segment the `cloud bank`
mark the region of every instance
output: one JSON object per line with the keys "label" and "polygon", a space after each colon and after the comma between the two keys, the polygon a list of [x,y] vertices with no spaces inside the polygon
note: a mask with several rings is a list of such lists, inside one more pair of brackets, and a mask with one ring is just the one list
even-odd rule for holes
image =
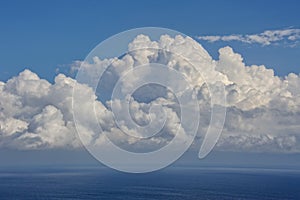
{"label": "cloud bank", "polygon": [[[131,126],[125,114],[124,102],[109,98],[116,81],[128,70],[142,64],[159,62],[177,70],[184,75],[191,84],[191,89],[196,92],[200,110],[201,119],[197,140],[202,140],[210,120],[210,92],[206,84],[215,85],[221,83],[225,84],[227,102],[223,106],[227,107],[227,115],[222,135],[216,147],[220,150],[243,151],[282,152],[300,152],[300,76],[292,73],[284,77],[276,77],[273,70],[261,65],[246,66],[241,55],[236,53],[229,47],[219,49],[219,60],[213,60],[203,47],[190,38],[184,38],[180,36],[173,38],[167,35],[161,36],[160,41],[152,41],[146,35],[140,35],[128,45],[129,53],[120,58],[110,58],[102,60],[96,57],[91,64],[80,61],[74,62],[73,70],[80,65],[84,68],[89,68],[95,70],[90,75],[90,79],[97,78],[97,72],[107,61],[112,63],[100,81],[102,84],[96,96],[87,85],[79,85],[79,89],[82,94],[79,106],[75,108],[80,111],[85,121],[80,128],[85,131],[84,142],[102,146],[107,142],[103,136],[105,133],[115,143],[126,149],[134,151],[147,151],[154,150],[165,145],[178,133],[182,137],[188,137],[188,127],[180,126],[180,112],[178,108],[178,101],[168,89],[152,85],[140,89],[130,99],[130,112],[133,119],[137,124],[144,125],[148,124],[151,120],[158,121],[165,116],[165,123],[159,134],[147,140],[136,137],[125,135],[120,128],[125,129],[135,135],[140,136],[141,132]],[[72,112],[72,93],[76,80],[61,74],[57,75],[53,84],[48,82],[29,70],[25,70],[17,76],[10,79],[6,82],[0,82],[0,148],[26,149],[77,148],[82,145],[76,135]],[[97,130],[96,124],[92,124],[90,105],[86,104],[91,99],[95,101],[95,109],[102,131]],[[151,50],[152,47],[160,47],[179,54],[183,53],[193,58],[189,63],[180,57],[166,52]],[[121,127],[115,123],[111,105],[118,111],[123,123]],[[122,82],[124,90],[135,83],[137,77],[133,77]],[[149,111],[153,105],[161,105],[164,110],[164,114]],[[295,35],[293,30],[293,34],[273,33],[263,33],[276,38]],[[134,51],[139,47],[151,48],[142,51]],[[169,77],[172,83],[177,81]],[[261,43],[268,45],[267,41]],[[145,78],[148,74],[142,74]]]}
{"label": "cloud bank", "polygon": [[215,35],[199,36],[195,37],[200,40],[211,42],[224,41],[226,42],[231,41],[236,41],[244,43],[253,44],[259,44],[265,46],[277,44],[282,43],[282,42],[291,47],[292,47],[296,46],[299,42],[300,38],[300,29],[297,29],[290,28],[286,29],[272,30],[267,30],[261,33],[253,34],[247,34],[243,35],[239,34],[225,35]]}

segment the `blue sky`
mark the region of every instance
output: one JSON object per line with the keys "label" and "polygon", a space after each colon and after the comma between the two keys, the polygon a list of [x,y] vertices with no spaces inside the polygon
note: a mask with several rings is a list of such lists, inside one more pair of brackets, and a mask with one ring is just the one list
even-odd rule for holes
{"label": "blue sky", "polygon": [[[221,35],[261,33],[266,30],[271,30],[289,28],[300,28],[299,0],[289,1],[243,1],[191,1],[187,2],[179,1],[149,1],[145,2],[139,1],[86,1],[0,1],[0,53],[1,57],[0,62],[1,73],[0,80],[6,80],[28,67],[42,77],[52,81],[57,67],[67,65],[78,59],[82,60],[97,44],[110,36],[128,29],[147,26],[158,26],[177,30],[190,36],[207,35]],[[218,56],[217,50],[221,47],[228,45],[232,46],[234,50],[242,54],[247,64],[264,64],[269,68],[273,68],[276,74],[283,76],[291,72],[299,73],[300,62],[299,58],[300,52],[299,45],[293,48],[275,45],[266,46],[245,44],[237,42],[220,42],[212,43],[201,41],[201,43],[210,53],[214,57]]]}
{"label": "blue sky", "polygon": [[[0,1],[0,124],[0,133],[6,137],[0,140],[0,155],[8,155],[1,146],[17,148],[16,153],[6,157],[7,163],[14,162],[13,158],[25,157],[20,149],[36,149],[47,147],[51,148],[72,147],[77,148],[79,144],[75,137],[71,101],[74,80],[62,75],[58,76],[56,69],[66,73],[74,61],[83,61],[90,51],[100,43],[111,36],[126,30],[141,27],[162,27],[176,30],[194,38],[205,48],[220,66],[220,73],[234,83],[227,88],[231,103],[228,107],[225,136],[220,149],[226,152],[242,150],[242,156],[238,156],[236,160],[242,162],[243,153],[248,151],[264,155],[272,159],[268,163],[275,163],[271,154],[282,153],[278,159],[287,164],[299,166],[299,161],[292,156],[299,157],[300,147],[299,125],[300,113],[299,93],[300,75],[293,75],[283,78],[291,72],[300,74],[300,2],[296,0],[284,1],[219,1],[129,1],[85,1],[81,0],[47,1]],[[232,53],[231,49],[223,46],[231,46],[234,51],[242,55],[247,66],[254,64],[263,65],[274,70],[282,79],[262,68],[249,71],[239,59],[238,55]],[[267,30],[283,32],[287,30],[291,33],[273,41],[265,35]],[[237,39],[226,41],[219,39],[213,42],[202,38],[206,36],[219,38],[226,37],[236,37]],[[101,112],[104,119],[109,119],[110,110],[103,106]],[[204,69],[209,69],[211,65],[199,62]],[[267,44],[257,39],[264,39],[272,42]],[[223,58],[218,61],[220,47]],[[35,157],[31,151],[24,151],[27,156],[31,154]],[[109,122],[106,130],[113,130]],[[50,82],[38,79],[37,75]],[[62,160],[69,155],[62,154]],[[257,40],[247,40],[253,36]],[[216,74],[212,66],[211,74]],[[205,125],[210,120],[202,120]],[[85,113],[86,107],[79,111]],[[175,116],[176,112],[172,110],[171,114]],[[52,79],[57,76],[56,83]],[[296,40],[288,39],[295,36]],[[187,49],[191,46],[181,46]],[[11,78],[21,73],[17,78]],[[210,81],[215,81],[215,75]],[[198,160],[197,154],[192,154]],[[260,161],[266,161],[263,156]],[[1,83],[9,79],[8,83]],[[121,74],[115,74],[117,78]]]}

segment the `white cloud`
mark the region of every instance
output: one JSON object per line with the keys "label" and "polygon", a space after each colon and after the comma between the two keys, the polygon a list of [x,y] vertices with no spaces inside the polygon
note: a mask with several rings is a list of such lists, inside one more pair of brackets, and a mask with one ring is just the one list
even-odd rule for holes
{"label": "white cloud", "polygon": [[[221,82],[225,84],[226,88],[227,101],[226,106],[228,110],[224,129],[217,148],[222,150],[253,151],[300,152],[300,91],[300,76],[292,73],[285,77],[278,77],[274,75],[274,71],[263,66],[246,66],[241,55],[235,53],[230,47],[220,48],[219,53],[219,60],[213,60],[207,52],[200,45],[189,38],[162,36],[159,41],[152,41],[146,36],[140,35],[129,46],[131,53],[119,59],[115,58],[103,60],[97,58],[91,63],[77,62],[76,66],[82,64],[85,69],[93,69],[88,77],[92,80],[98,78],[99,70],[107,63],[113,61],[113,65],[104,73],[103,86],[99,91],[109,95],[115,83],[127,70],[132,69],[139,64],[160,62],[184,74],[191,85],[191,89],[197,92],[197,96],[201,109],[201,118],[199,132],[199,138],[201,139],[210,121],[210,97],[208,89],[205,83],[215,85]],[[26,70],[4,83],[0,81],[0,148],[36,149],[47,148],[76,148],[82,146],[76,136],[72,113],[72,98],[73,86],[77,81],[62,74],[57,75],[53,84],[40,78],[33,72]],[[83,122],[79,128],[85,132],[84,140],[88,143],[103,144],[107,141],[102,135],[107,134],[114,142],[125,148],[138,151],[143,150],[153,150],[166,144],[174,137],[178,130],[182,137],[189,137],[188,128],[180,125],[180,112],[176,98],[167,90],[148,87],[143,91],[137,92],[130,105],[130,109],[134,122],[140,125],[148,124],[152,120],[166,118],[165,125],[158,135],[148,140],[130,137],[122,132],[115,122],[110,105],[114,104],[122,120],[122,128],[135,135],[143,136],[136,127],[131,126],[124,109],[125,102],[104,98],[107,102],[97,100],[91,88],[79,84],[80,98],[76,108],[82,113]],[[289,30],[284,32],[263,32],[269,41],[275,41],[282,37],[292,36]],[[90,100],[96,101],[95,106],[96,114],[103,131],[99,131],[91,119],[93,110],[89,104]],[[138,78],[132,77],[122,83],[124,88],[130,88],[139,79],[147,77],[147,72]],[[177,54],[176,55],[161,51],[149,50],[135,51],[135,48],[142,47],[162,47]],[[164,113],[149,112],[152,105],[161,105]],[[188,62],[178,55],[184,55],[193,59]],[[168,77],[171,84],[178,81]],[[226,38],[232,40],[236,36]],[[188,121],[193,122],[192,116]],[[145,101],[140,103],[137,99]],[[183,87],[179,83],[178,87]]]}
{"label": "white cloud", "polygon": [[24,149],[31,148],[46,148],[78,146],[80,144],[75,139],[72,117],[70,113],[70,107],[72,91],[72,86],[73,80],[62,75],[56,76],[55,84],[51,85],[48,81],[41,79],[34,73],[28,70],[25,70],[16,77],[9,80],[4,85],[3,82],[0,91],[0,133],[2,147],[7,147]]}
{"label": "white cloud", "polygon": [[300,38],[300,29],[297,29],[289,28],[287,29],[271,30],[267,30],[261,33],[253,34],[247,34],[243,35],[239,34],[227,35],[218,35],[198,36],[196,37],[197,39],[211,42],[224,41],[237,41],[245,43],[254,44],[260,44],[264,46],[272,45],[273,44],[277,44],[281,42],[286,42],[287,44],[288,45],[292,47],[297,44],[297,43]]}

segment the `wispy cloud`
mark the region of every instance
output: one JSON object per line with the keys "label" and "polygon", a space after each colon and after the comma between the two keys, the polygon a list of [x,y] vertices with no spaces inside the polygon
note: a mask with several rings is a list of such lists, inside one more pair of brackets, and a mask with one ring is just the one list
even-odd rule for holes
{"label": "wispy cloud", "polygon": [[197,36],[196,38],[200,40],[203,40],[211,42],[224,41],[237,41],[250,44],[260,44],[264,46],[272,45],[277,44],[282,42],[288,44],[288,46],[293,47],[299,42],[300,38],[300,29],[290,28],[286,28],[288,29],[271,30],[267,30],[260,33],[254,34],[245,34],[219,35],[215,35]]}

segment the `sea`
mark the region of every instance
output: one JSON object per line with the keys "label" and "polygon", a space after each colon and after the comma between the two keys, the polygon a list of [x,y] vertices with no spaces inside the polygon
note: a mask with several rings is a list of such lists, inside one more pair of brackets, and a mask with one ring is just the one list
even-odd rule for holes
{"label": "sea", "polygon": [[115,171],[104,167],[62,167],[60,168],[50,167],[42,168],[24,168],[20,169],[8,168],[0,170],[0,200],[12,200],[16,199],[25,200],[41,200],[45,199],[52,200],[66,199],[79,200],[96,199],[111,200],[115,199],[126,200],[185,200],[231,200],[235,199],[240,200],[300,200],[300,170],[295,170],[244,168],[219,168],[207,167],[203,168],[195,167],[173,167],[150,173],[142,174],[132,174]]}

